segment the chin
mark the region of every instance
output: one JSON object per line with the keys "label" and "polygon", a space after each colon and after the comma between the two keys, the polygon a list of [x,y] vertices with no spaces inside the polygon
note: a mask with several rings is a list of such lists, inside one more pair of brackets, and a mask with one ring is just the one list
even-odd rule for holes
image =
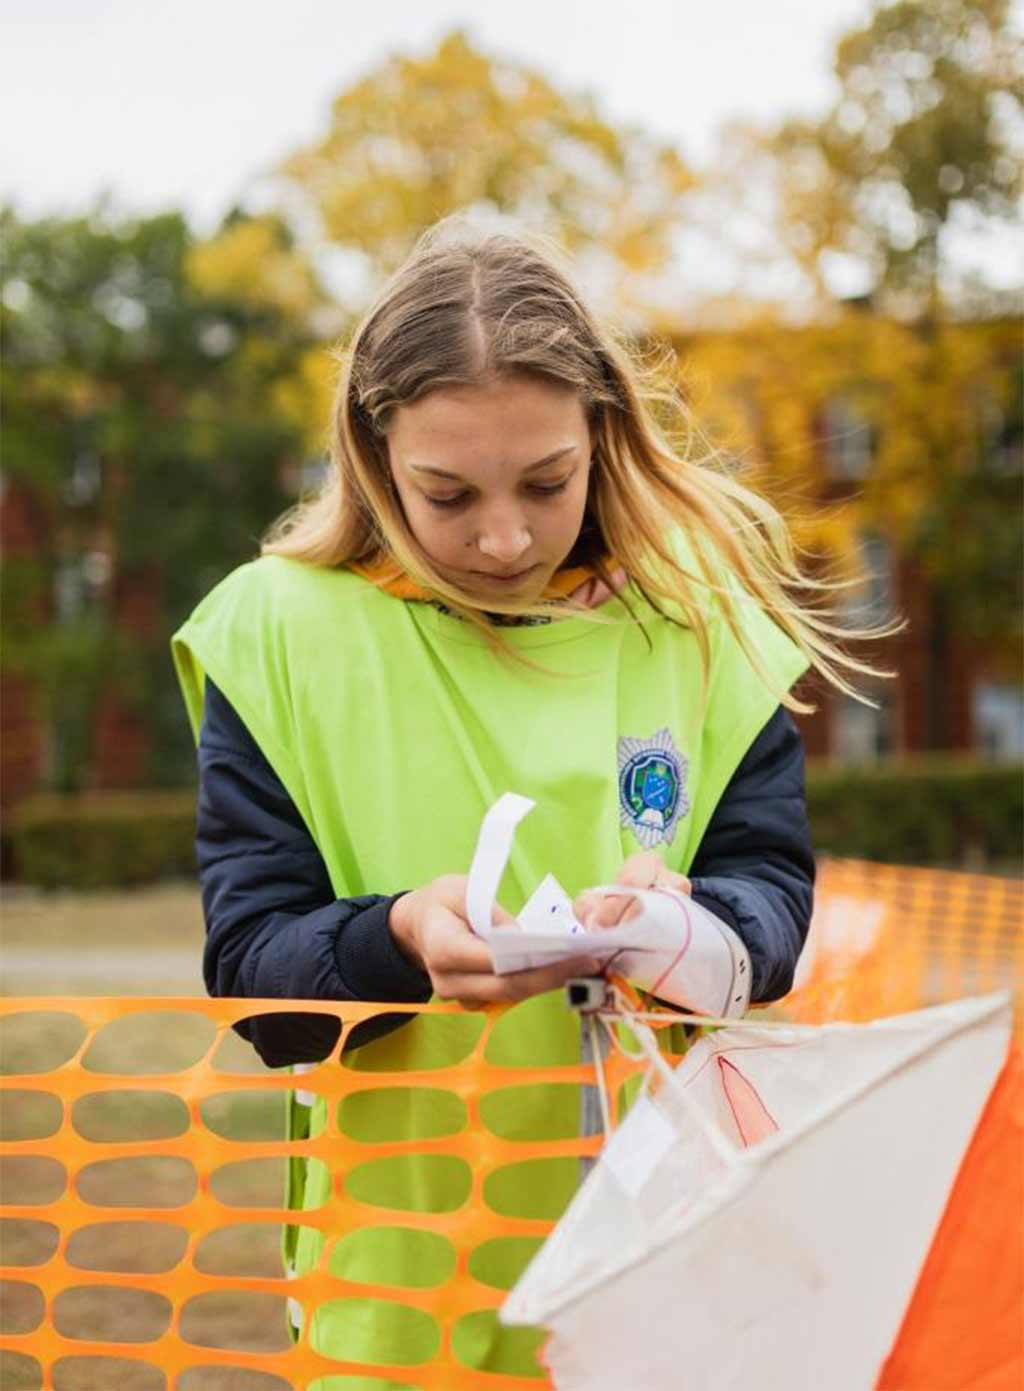
{"label": "chin", "polygon": [[533,570],[519,583],[505,583],[489,580],[483,576],[464,569],[457,569],[450,566],[438,567],[447,580],[456,587],[463,590],[477,601],[501,598],[508,600],[529,603],[539,601],[558,568],[546,563],[538,563],[540,568]]}

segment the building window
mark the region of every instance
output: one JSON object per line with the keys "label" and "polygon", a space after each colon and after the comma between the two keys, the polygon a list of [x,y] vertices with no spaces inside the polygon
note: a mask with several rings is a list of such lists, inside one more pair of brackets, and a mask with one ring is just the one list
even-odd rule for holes
{"label": "building window", "polygon": [[828,400],[822,409],[821,424],[826,465],[830,478],[836,481],[858,481],[867,478],[875,452],[875,428],[862,412],[848,398],[839,396]]}
{"label": "building window", "polygon": [[875,696],[879,703],[876,709],[847,696],[838,696],[833,704],[829,735],[831,757],[845,763],[873,762],[896,752],[894,707],[891,698],[888,694]]}
{"label": "building window", "polygon": [[69,506],[78,507],[86,506],[96,501],[102,487],[102,464],[99,455],[92,451],[84,450],[76,455],[72,463],[69,476],[64,488],[64,497]]}
{"label": "building window", "polygon": [[894,617],[897,604],[894,556],[892,546],[883,536],[872,532],[862,532],[858,539],[858,568],[861,578],[860,585],[843,592],[842,607],[847,622],[860,626],[871,626],[887,622]]}
{"label": "building window", "polygon": [[83,615],[86,605],[86,591],[84,577],[79,559],[75,558],[60,562],[54,576],[54,599],[55,615],[58,622],[64,624],[76,623]]}
{"label": "building window", "polygon": [[102,600],[104,592],[111,579],[112,573],[111,559],[106,553],[95,550],[61,560],[54,574],[54,608],[57,621],[63,624],[73,624],[79,621]]}
{"label": "building window", "polygon": [[1024,756],[1024,687],[1010,684],[978,683],[972,693],[972,712],[976,747],[990,758],[1016,762]]}

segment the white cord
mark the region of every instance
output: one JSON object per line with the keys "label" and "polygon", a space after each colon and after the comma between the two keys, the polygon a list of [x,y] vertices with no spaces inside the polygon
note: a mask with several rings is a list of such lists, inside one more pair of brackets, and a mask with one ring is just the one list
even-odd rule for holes
{"label": "white cord", "polygon": [[796,1024],[791,1021],[766,1019],[716,1017],[703,1014],[686,1013],[674,1011],[668,1012],[640,1011],[634,1013],[626,1007],[619,1006],[614,1009],[596,1011],[603,1020],[635,1020],[646,1023],[669,1024],[691,1023],[700,1026],[723,1026],[731,1028],[782,1029],[808,1028],[813,1026]]}

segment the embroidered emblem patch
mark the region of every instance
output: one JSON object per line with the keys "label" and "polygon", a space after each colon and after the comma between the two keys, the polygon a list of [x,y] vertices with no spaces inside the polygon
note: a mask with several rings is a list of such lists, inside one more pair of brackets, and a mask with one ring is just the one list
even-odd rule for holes
{"label": "embroidered emblem patch", "polygon": [[624,736],[618,742],[620,817],[622,825],[633,832],[638,841],[647,849],[654,848],[659,842],[672,843],[678,821],[691,809],[685,786],[690,763],[675,746],[668,727],[656,731],[648,740]]}

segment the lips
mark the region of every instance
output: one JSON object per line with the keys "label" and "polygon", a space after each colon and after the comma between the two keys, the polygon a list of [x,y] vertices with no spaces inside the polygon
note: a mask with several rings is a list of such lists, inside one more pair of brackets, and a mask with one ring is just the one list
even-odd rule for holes
{"label": "lips", "polygon": [[474,576],[487,580],[502,583],[509,583],[524,579],[536,569],[535,565],[519,571],[506,573],[500,573],[473,571]]}

